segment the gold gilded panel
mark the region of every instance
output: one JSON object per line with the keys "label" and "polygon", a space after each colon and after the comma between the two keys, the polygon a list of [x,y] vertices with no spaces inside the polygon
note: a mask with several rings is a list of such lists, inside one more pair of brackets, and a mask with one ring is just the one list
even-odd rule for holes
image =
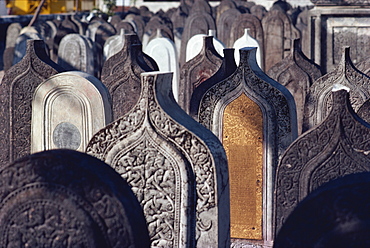
{"label": "gold gilded panel", "polygon": [[262,199],[263,155],[263,118],[261,108],[244,94],[242,94],[225,108],[223,119],[223,144],[225,148],[228,160],[229,167],[230,191],[231,238],[237,238],[262,240]]}

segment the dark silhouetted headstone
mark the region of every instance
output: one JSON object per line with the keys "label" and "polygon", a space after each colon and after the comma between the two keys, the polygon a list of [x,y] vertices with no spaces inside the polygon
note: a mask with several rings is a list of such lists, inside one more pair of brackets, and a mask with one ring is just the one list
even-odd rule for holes
{"label": "dark silhouetted headstone", "polygon": [[277,168],[276,181],[275,189],[276,193],[275,203],[276,233],[281,228],[289,215],[301,200],[314,190],[323,184],[346,175],[361,172],[370,171],[370,159],[368,152],[370,149],[370,124],[366,123],[355,114],[350,104],[348,91],[342,89],[344,86],[337,85],[332,93],[331,110],[327,117],[320,124],[298,138],[287,150],[282,157]]}
{"label": "dark silhouetted headstone", "polygon": [[17,158],[24,156],[30,153],[31,141],[31,103],[34,91],[43,81],[53,75],[65,70],[50,60],[45,51],[45,46],[43,40],[28,40],[27,53],[21,61],[9,69],[5,74],[0,87],[0,114],[2,118],[0,118],[0,129],[2,130],[0,134],[0,144],[2,151],[0,157],[0,163],[3,164],[13,161]]}
{"label": "dark silhouetted headstone", "polygon": [[1,189],[0,199],[1,203],[0,220],[0,242],[2,247],[48,247],[52,248],[63,247],[101,247],[114,248],[149,247],[149,238],[146,224],[141,207],[126,182],[113,170],[105,163],[89,155],[69,150],[54,150],[35,154],[20,159],[9,165],[2,165],[0,172]]}

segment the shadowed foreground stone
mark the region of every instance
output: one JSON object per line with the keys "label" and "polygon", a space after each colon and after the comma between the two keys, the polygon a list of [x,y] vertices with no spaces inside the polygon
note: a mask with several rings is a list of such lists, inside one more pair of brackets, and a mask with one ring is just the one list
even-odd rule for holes
{"label": "shadowed foreground stone", "polygon": [[0,171],[0,202],[0,247],[119,247],[149,247],[149,239],[145,221],[140,205],[127,184],[116,172],[103,162],[89,155],[69,150],[55,150],[34,154],[20,159],[9,165],[2,167]]}

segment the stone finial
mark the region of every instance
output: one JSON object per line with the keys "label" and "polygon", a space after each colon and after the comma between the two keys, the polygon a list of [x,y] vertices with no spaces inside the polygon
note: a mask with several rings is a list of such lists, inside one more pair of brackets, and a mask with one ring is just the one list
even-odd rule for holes
{"label": "stone finial", "polygon": [[359,172],[370,171],[370,157],[368,156],[370,148],[370,125],[362,120],[355,114],[350,102],[348,89],[331,90],[331,109],[326,118],[317,126],[299,137],[287,150],[282,157],[277,168],[275,189],[276,191],[275,209],[276,215],[276,231],[277,233],[289,215],[301,200],[311,192],[325,183],[345,175]]}

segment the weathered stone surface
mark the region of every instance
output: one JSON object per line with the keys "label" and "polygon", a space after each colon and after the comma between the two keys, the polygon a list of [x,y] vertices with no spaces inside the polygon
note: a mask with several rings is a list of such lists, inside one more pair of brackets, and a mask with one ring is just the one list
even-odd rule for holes
{"label": "weathered stone surface", "polygon": [[172,23],[170,19],[166,18],[157,15],[152,17],[146,25],[145,27],[142,44],[143,44],[144,49],[148,43],[149,42],[157,36],[157,33],[159,29],[161,34],[161,35],[171,40],[174,40],[174,37],[172,29],[173,28]]}
{"label": "weathered stone surface", "polygon": [[190,38],[197,34],[207,34],[209,29],[210,30],[216,30],[216,27],[215,22],[211,15],[201,12],[193,12],[186,20],[182,36],[181,45],[180,55],[179,59],[180,63],[180,68],[185,62],[185,58],[187,43]]}
{"label": "weathered stone surface", "polygon": [[15,47],[7,47],[9,48],[5,48],[3,56],[4,70],[5,71],[6,71],[13,65],[13,61],[14,57]]}
{"label": "weathered stone surface", "polygon": [[290,248],[309,247],[368,247],[370,244],[367,234],[370,230],[369,229],[368,221],[370,217],[366,207],[369,203],[370,195],[370,173],[358,173],[335,180],[324,186],[323,186],[303,200],[292,213],[282,228],[276,239],[274,246],[275,248],[292,247]]}
{"label": "weathered stone surface", "polygon": [[300,32],[301,34],[301,42],[302,52],[307,55],[309,56],[311,54],[310,49],[310,40],[308,28],[309,16],[309,9],[305,9],[297,16],[297,20],[295,26]]}
{"label": "weathered stone surface", "polygon": [[370,1],[368,0],[311,0],[311,2],[315,4],[317,6],[356,6],[368,6],[370,3]]}
{"label": "weathered stone surface", "polygon": [[302,131],[304,108],[306,96],[311,86],[318,78],[322,76],[319,66],[308,60],[308,59],[303,53],[300,47],[300,39],[296,39],[291,42],[293,42],[291,49],[291,53],[281,61],[274,65],[270,69],[267,73],[270,77],[277,81],[288,89],[294,97],[296,105],[297,110],[298,126],[298,134],[300,135]]}
{"label": "weathered stone surface", "polygon": [[189,115],[196,119],[198,115],[199,106],[204,95],[211,87],[225,79],[232,74],[236,70],[237,66],[235,62],[234,55],[234,49],[228,48],[230,49],[224,49],[224,55],[222,63],[219,70],[211,77],[200,84],[199,87],[195,88],[191,96],[190,105]]}
{"label": "weathered stone surface", "polygon": [[181,68],[180,74],[179,91],[179,99],[178,103],[185,111],[185,112],[189,113],[190,103],[190,99],[193,92],[195,88],[199,87],[200,84],[206,80],[216,73],[219,69],[222,63],[222,57],[218,54],[213,45],[213,36],[205,36],[202,51],[195,57],[189,61],[184,64]]}
{"label": "weathered stone surface", "polygon": [[42,82],[35,91],[32,104],[31,143],[31,152],[62,148],[84,151],[93,134],[94,134],[112,121],[112,113],[109,94],[105,86],[97,79],[89,74],[77,71],[60,73],[49,78]]}
{"label": "weathered stone surface", "polygon": [[[186,54],[186,62],[187,62],[197,56],[202,50],[204,46],[204,39],[207,35],[205,34],[197,34],[190,38],[187,45]],[[217,53],[222,56],[223,54],[223,50],[225,49],[225,45],[219,40],[215,37],[216,33],[215,30],[209,30],[208,35],[208,36],[213,36],[213,45]]]}
{"label": "weathered stone surface", "polygon": [[260,5],[255,5],[250,8],[250,13],[255,16],[261,21],[267,13],[268,12],[264,6]]}
{"label": "weathered stone surface", "polygon": [[369,58],[362,61],[358,63],[357,63],[355,67],[363,73],[370,77],[370,56]]}
{"label": "weathered stone surface", "polygon": [[292,24],[289,18],[286,14],[281,11],[277,10],[270,10],[267,14],[262,21],[262,25],[264,33],[264,47],[265,71],[267,71],[274,65],[279,62],[289,54],[291,46],[291,40],[296,38],[300,38],[299,32]]}
{"label": "weathered stone surface", "polygon": [[69,34],[64,37],[61,41],[59,46],[58,55],[58,64],[67,70],[73,70],[82,71],[94,75],[95,71],[94,57],[96,56],[94,49],[93,43],[90,38],[77,34]]}
{"label": "weathered stone surface", "polygon": [[0,118],[0,145],[2,148],[2,152],[0,156],[0,160],[1,164],[5,164],[25,155],[29,154],[31,146],[30,142],[31,134],[31,103],[34,91],[39,84],[44,80],[55,74],[64,70],[58,65],[52,62],[45,53],[45,46],[43,40],[28,40],[27,53],[21,61],[9,69],[5,74],[0,87],[0,114],[3,118]]}
{"label": "weathered stone surface", "polygon": [[314,82],[309,91],[306,97],[305,103],[303,127],[302,129],[303,133],[313,127],[325,119],[332,107],[331,89],[334,84],[340,84],[348,87],[351,91],[350,98],[351,104],[355,111],[368,99],[370,98],[370,78],[356,69],[352,63],[349,55],[350,51],[349,47],[345,47],[341,62],[334,71],[326,74]]}
{"label": "weathered stone surface", "polygon": [[148,63],[144,56],[149,57],[149,56],[142,53],[140,42],[137,35],[132,34],[125,36],[125,44],[122,50],[107,60],[104,64],[101,76],[101,80],[108,89],[112,98],[113,120],[117,119],[130,111],[137,102],[139,98],[141,90],[140,75],[141,73],[151,71],[158,70],[156,63]]}
{"label": "weathered stone surface", "polygon": [[359,118],[354,112],[351,106],[349,98],[349,93],[345,90],[338,90],[332,93],[332,107],[331,111],[326,119],[316,127],[299,137],[286,151],[281,160],[277,169],[276,188],[276,231],[278,232],[285,220],[301,200],[311,192],[325,183],[345,175],[359,172],[370,171],[369,162],[370,158],[367,152],[370,150],[370,125]]}
{"label": "weathered stone surface", "polygon": [[38,33],[32,32],[26,32],[22,34],[17,38],[14,50],[14,54],[13,58],[12,65],[14,65],[20,61],[22,60],[26,53],[28,40],[41,40],[42,38]]}
{"label": "weathered stone surface", "polygon": [[[237,40],[245,35],[245,29],[249,29],[248,33],[252,38],[256,39],[261,48],[262,56],[263,58],[264,50],[264,36],[261,22],[258,18],[253,15],[246,13],[245,14],[239,15],[235,20],[233,24],[232,25],[230,36],[230,46],[233,46],[236,40]],[[264,60],[262,64],[261,63],[261,68],[264,68]],[[239,57],[239,55],[235,55],[235,57]],[[240,50],[236,50],[237,53]]]}
{"label": "weathered stone surface", "polygon": [[15,47],[17,38],[20,34],[22,27],[20,23],[12,23],[8,26],[6,36],[6,42],[5,47],[7,48],[11,47]]}
{"label": "weathered stone surface", "polygon": [[103,48],[103,53],[104,61],[105,61],[120,51],[121,51],[125,43],[125,34],[130,34],[130,32],[126,33],[127,32],[123,29],[120,29],[119,34],[109,37],[106,41]]}
{"label": "weathered stone surface", "polygon": [[238,16],[242,14],[241,13],[238,9],[234,8],[227,10],[223,12],[219,18],[217,20],[217,27],[218,37],[226,46],[227,47],[232,47],[232,42],[230,38],[233,23]]}
{"label": "weathered stone surface", "polygon": [[236,64],[239,64],[240,60],[240,54],[239,50],[242,48],[247,47],[255,47],[257,48],[256,55],[257,62],[260,68],[263,69],[263,61],[262,48],[261,50],[262,45],[259,44],[257,40],[250,36],[248,28],[246,28],[244,33],[243,36],[242,36],[234,42],[233,47],[235,50],[235,60]]}
{"label": "weathered stone surface", "polygon": [[0,242],[2,247],[26,246],[40,247],[149,247],[149,238],[144,217],[139,204],[126,182],[105,163],[91,156],[78,152],[66,150],[54,150],[31,155],[18,160],[12,164],[1,167],[0,176],[2,182],[0,199],[1,203],[0,220]]}
{"label": "weathered stone surface", "polygon": [[68,34],[77,33],[79,33],[79,29],[77,25],[73,22],[71,20],[70,16],[65,16],[65,19],[59,24],[61,25],[57,25],[57,32],[54,38],[54,43],[53,41],[54,46],[53,48],[54,58],[57,62],[57,56],[59,48],[60,40],[61,42],[62,38]]}
{"label": "weathered stone surface", "polygon": [[111,165],[125,178],[138,198],[143,208],[149,228],[152,246],[161,247],[229,247],[229,219],[228,174],[225,154],[222,146],[215,136],[184,113],[175,102],[171,92],[171,74],[155,73],[143,73],[142,78],[142,88],[140,98],[132,110],[97,133],[90,142],[86,151]]}
{"label": "weathered stone surface", "polygon": [[297,136],[296,111],[293,97],[285,87],[268,77],[261,70],[256,63],[255,54],[256,48],[245,48],[240,50],[241,54],[241,62],[234,73],[222,81],[216,84],[206,92],[201,101],[197,118],[199,122],[216,134],[223,143],[228,157],[230,178],[231,220],[231,237],[257,240],[254,244],[255,246],[263,240],[265,245],[271,245],[274,237],[273,226],[273,194],[275,169],[280,156]]}
{"label": "weathered stone surface", "polygon": [[159,68],[159,71],[164,72],[173,72],[172,83],[172,90],[174,97],[176,101],[178,100],[179,84],[179,71],[178,58],[175,45],[173,41],[167,38],[162,36],[158,29],[157,37],[149,42],[144,50],[145,53],[155,60]]}

